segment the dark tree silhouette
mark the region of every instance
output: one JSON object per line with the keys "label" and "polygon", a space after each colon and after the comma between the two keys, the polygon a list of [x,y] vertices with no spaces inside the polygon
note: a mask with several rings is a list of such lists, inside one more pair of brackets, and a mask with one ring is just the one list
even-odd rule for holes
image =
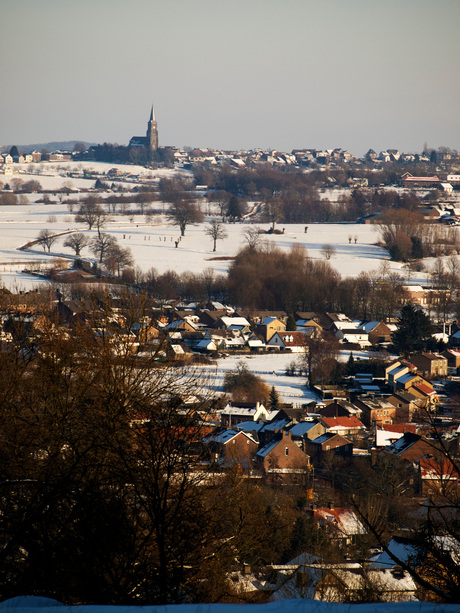
{"label": "dark tree silhouette", "polygon": [[397,352],[407,356],[414,352],[421,351],[427,348],[431,340],[432,329],[432,325],[429,318],[420,307],[417,307],[412,304],[407,304],[401,309],[401,313],[397,325],[397,329],[392,336],[392,341]]}

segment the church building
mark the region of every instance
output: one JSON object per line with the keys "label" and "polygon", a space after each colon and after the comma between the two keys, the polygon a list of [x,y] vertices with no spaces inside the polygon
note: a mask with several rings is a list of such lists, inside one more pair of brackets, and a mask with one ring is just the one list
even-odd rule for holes
{"label": "church building", "polygon": [[155,152],[158,148],[158,134],[157,123],[155,119],[154,107],[152,103],[150,118],[148,122],[147,132],[145,137],[141,136],[134,136],[130,139],[129,143],[129,147],[146,147],[149,151],[151,153]]}

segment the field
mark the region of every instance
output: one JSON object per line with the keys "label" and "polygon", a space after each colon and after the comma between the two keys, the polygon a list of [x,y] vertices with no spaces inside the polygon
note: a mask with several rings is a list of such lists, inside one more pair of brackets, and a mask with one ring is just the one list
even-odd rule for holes
{"label": "field", "polygon": [[[187,271],[198,273],[207,268],[212,268],[218,273],[226,273],[230,260],[245,243],[243,234],[246,223],[226,224],[227,238],[217,242],[217,253],[212,252],[212,241],[204,232],[206,224],[218,211],[209,210],[206,202],[202,208],[207,214],[205,223],[188,227],[177,249],[174,245],[180,234],[178,227],[171,224],[166,215],[156,215],[147,221],[145,215],[112,215],[104,231],[115,235],[123,247],[130,247],[137,267],[145,271],[154,266],[160,274],[171,268],[179,273]],[[84,224],[76,224],[73,215],[65,204],[60,203],[58,195],[51,195],[51,204],[36,204],[42,194],[27,194],[23,198],[29,203],[15,206],[0,206],[0,273],[2,283],[8,288],[29,289],[38,283],[37,279],[23,274],[24,263],[49,260],[59,256],[71,257],[72,251],[63,247],[65,235],[54,243],[51,254],[44,253],[40,246],[28,251],[17,251],[20,247],[35,239],[40,231],[46,228],[57,234],[72,231],[82,231],[90,235]],[[265,235],[264,239],[286,250],[295,244],[305,245],[311,258],[322,258],[321,248],[325,243],[333,244],[336,252],[329,263],[343,276],[355,276],[364,271],[369,272],[378,269],[383,260],[388,260],[388,253],[377,245],[378,235],[373,225],[344,224],[310,224],[306,233],[303,225],[277,225],[285,233],[278,235]],[[26,165],[32,168],[33,173],[14,175],[24,180],[37,179],[45,190],[59,189],[65,185],[82,190],[90,190],[94,185],[95,179],[67,177],[63,171],[71,169],[69,165]],[[163,170],[150,171],[140,167],[119,167],[152,182],[173,171]],[[81,173],[85,168],[103,172],[115,166],[99,163],[72,164],[73,170]],[[401,264],[390,262],[392,272],[401,273]],[[330,194],[326,192],[322,197],[336,198],[337,194],[331,190]],[[82,255],[86,257],[93,257],[87,249]],[[269,224],[257,224],[266,231]],[[158,202],[157,209],[168,209]],[[126,179],[125,186],[133,185]],[[84,197],[75,193],[74,198]]]}

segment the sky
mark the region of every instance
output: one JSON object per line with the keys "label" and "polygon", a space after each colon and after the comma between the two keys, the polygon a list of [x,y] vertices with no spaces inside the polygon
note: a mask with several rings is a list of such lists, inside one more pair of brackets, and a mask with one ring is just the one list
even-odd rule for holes
{"label": "sky", "polygon": [[268,148],[289,151],[295,148],[343,148],[358,156],[370,149],[396,148],[406,152],[419,152],[426,146],[460,148],[460,35],[460,0],[0,0],[0,36],[2,55],[0,66],[0,146],[67,140],[128,144],[131,135],[145,135],[152,101],[155,106],[160,145],[226,149]]}

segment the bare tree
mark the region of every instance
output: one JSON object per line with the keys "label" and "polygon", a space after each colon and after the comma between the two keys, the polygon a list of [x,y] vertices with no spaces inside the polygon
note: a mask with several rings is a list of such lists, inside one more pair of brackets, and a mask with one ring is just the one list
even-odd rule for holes
{"label": "bare tree", "polygon": [[181,236],[184,236],[187,225],[199,223],[204,220],[204,216],[202,212],[196,204],[196,203],[186,199],[181,199],[176,202],[172,203],[169,215],[175,225],[179,226],[181,232]]}
{"label": "bare tree", "polygon": [[210,222],[205,230],[205,234],[210,237],[213,241],[213,251],[216,252],[216,246],[217,240],[221,240],[225,239],[228,235],[222,222],[218,220],[214,220]]}
{"label": "bare tree", "polygon": [[265,211],[272,226],[273,231],[276,223],[283,217],[284,204],[281,198],[276,197],[270,199],[265,206]]}
{"label": "bare tree", "polygon": [[115,241],[109,245],[105,251],[103,261],[109,271],[112,275],[116,270],[119,277],[120,276],[122,269],[133,266],[134,260],[131,250],[128,248],[123,248]]}
{"label": "bare tree", "polygon": [[75,221],[78,223],[88,223],[88,229],[91,230],[94,225],[97,225],[98,230],[98,234],[100,234],[100,228],[104,225],[106,213],[102,207],[93,199],[88,198],[80,207],[78,212],[75,217]]}
{"label": "bare tree", "polygon": [[259,227],[255,226],[248,226],[243,233],[244,238],[247,242],[248,246],[251,250],[256,250],[258,243],[260,239],[261,231]]}
{"label": "bare tree", "polygon": [[334,246],[330,244],[324,244],[321,250],[322,255],[324,256],[326,260],[330,260],[335,254],[336,250]]}
{"label": "bare tree", "polygon": [[38,241],[42,244],[44,252],[47,248],[49,253],[50,251],[52,246],[57,239],[57,236],[53,235],[53,234],[50,230],[46,229],[42,230],[41,230],[38,236]]}
{"label": "bare tree", "polygon": [[81,250],[85,247],[89,245],[89,238],[82,233],[76,233],[71,235],[64,241],[63,245],[70,248],[75,251],[75,256],[80,256]]}
{"label": "bare tree", "polygon": [[102,263],[108,249],[116,243],[116,239],[110,235],[106,233],[100,233],[91,240],[90,244],[90,248],[93,253],[99,258],[99,262]]}

